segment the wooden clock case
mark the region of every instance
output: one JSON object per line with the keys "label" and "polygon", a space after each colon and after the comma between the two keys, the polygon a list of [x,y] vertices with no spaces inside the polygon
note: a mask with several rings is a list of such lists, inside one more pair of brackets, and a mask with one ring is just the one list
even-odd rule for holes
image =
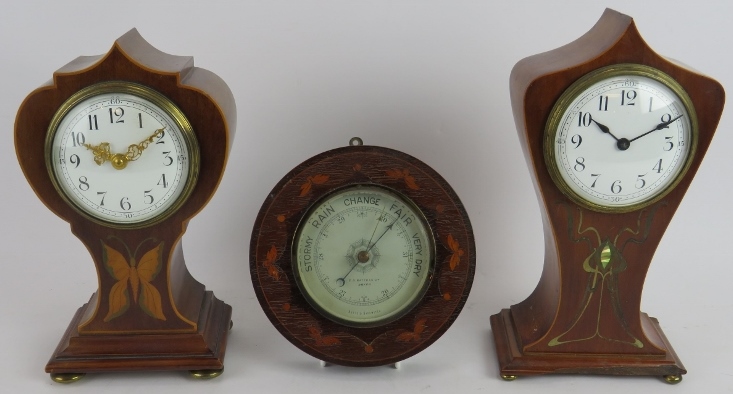
{"label": "wooden clock case", "polygon": [[[544,267],[539,284],[527,299],[490,317],[501,374],[506,380],[521,375],[560,373],[632,375],[663,375],[672,383],[677,382],[686,371],[655,319],[640,311],[642,289],[651,260],[664,232],[690,184],[712,139],[723,109],[725,91],[716,81],[692,71],[655,53],[643,40],[631,17],[607,9],[595,26],[581,38],[563,47],[521,60],[512,70],[510,84],[511,99],[518,133],[540,203],[545,239]],[[570,85],[588,73],[608,65],[623,63],[643,64],[660,70],[679,82],[690,97],[697,111],[699,125],[697,150],[686,173],[675,188],[659,201],[644,208],[624,213],[603,213],[584,208],[565,196],[551,178],[543,153],[545,127],[554,104]],[[600,264],[601,252],[606,247],[612,251],[610,265]]]}
{"label": "wooden clock case", "polygon": [[[226,84],[215,74],[194,66],[193,58],[166,54],[151,46],[133,29],[120,37],[106,55],[80,57],[55,72],[52,80],[31,93],[22,104],[17,115],[15,127],[16,152],[21,167],[34,192],[51,211],[69,223],[73,234],[82,241],[90,253],[97,270],[98,288],[89,301],[78,309],[46,367],[51,375],[95,372],[144,370],[222,370],[231,315],[231,307],[218,299],[190,275],[184,260],[181,238],[190,219],[203,208],[215,191],[222,176],[236,123],[236,109],[233,96]],[[104,81],[133,82],[156,90],[174,102],[191,121],[200,149],[200,170],[197,182],[189,197],[178,210],[159,223],[140,228],[107,226],[88,219],[64,201],[54,187],[46,166],[44,143],[51,119],[63,102],[80,89]],[[128,310],[109,320],[110,298],[116,281],[105,265],[104,244],[119,251],[140,249],[130,260],[140,258],[144,251],[156,244],[160,246],[161,271],[150,283],[161,295],[156,318],[147,314],[130,299]]]}
{"label": "wooden clock case", "polygon": [[[453,323],[464,306],[472,284],[475,270],[475,245],[471,226],[466,212],[457,195],[442,177],[424,163],[404,153],[378,146],[350,146],[331,150],[315,156],[296,167],[283,178],[268,195],[255,222],[250,247],[250,270],[256,295],[266,315],[283,336],[301,350],[324,362],[341,365],[362,367],[394,364],[423,350],[438,339]],[[390,188],[409,198],[422,212],[433,233],[436,253],[433,276],[427,291],[415,307],[397,320],[380,326],[364,328],[350,327],[330,320],[319,313],[309,304],[295,282],[292,264],[292,245],[297,226],[312,205],[324,196],[349,185],[374,185]]]}

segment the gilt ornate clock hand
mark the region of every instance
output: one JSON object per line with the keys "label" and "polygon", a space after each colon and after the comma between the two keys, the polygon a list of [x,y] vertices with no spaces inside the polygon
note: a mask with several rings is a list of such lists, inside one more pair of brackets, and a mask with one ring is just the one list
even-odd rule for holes
{"label": "gilt ornate clock hand", "polygon": [[630,141],[625,138],[618,139],[614,134],[610,132],[610,130],[607,126],[602,124],[591,118],[591,121],[595,123],[602,132],[607,134],[616,140],[616,144],[619,150],[623,151],[628,149],[630,145]]}
{"label": "gilt ornate clock hand", "polygon": [[653,132],[659,130],[666,128],[672,123],[681,118],[684,115],[680,115],[668,121],[660,123],[651,130],[632,139],[628,142],[632,142]]}
{"label": "gilt ornate clock hand", "polygon": [[137,144],[129,145],[126,153],[118,153],[114,154],[110,153],[110,144],[106,142],[103,142],[95,146],[85,143],[82,145],[94,153],[94,160],[97,165],[101,165],[108,160],[114,168],[118,170],[124,169],[129,161],[133,161],[138,159],[142,153],[155,138],[163,134],[165,127],[162,128],[157,129],[153,134]]}

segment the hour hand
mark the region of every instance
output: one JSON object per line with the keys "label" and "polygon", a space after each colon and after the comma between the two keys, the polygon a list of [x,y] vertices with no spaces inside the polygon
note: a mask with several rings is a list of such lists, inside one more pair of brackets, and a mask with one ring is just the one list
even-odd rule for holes
{"label": "hour hand", "polygon": [[607,126],[602,124],[591,118],[591,121],[594,122],[601,131],[609,135],[616,141],[616,145],[619,150],[624,151],[628,149],[630,145],[630,141],[625,138],[617,138],[610,130]]}
{"label": "hour hand", "polygon": [[619,140],[610,130],[607,126],[602,124],[591,118],[591,121],[595,123],[602,132],[607,134],[609,135],[617,141]]}

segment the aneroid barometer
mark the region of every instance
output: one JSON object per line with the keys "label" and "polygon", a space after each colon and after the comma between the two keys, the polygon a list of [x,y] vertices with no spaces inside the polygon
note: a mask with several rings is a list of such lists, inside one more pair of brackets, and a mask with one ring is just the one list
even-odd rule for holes
{"label": "aneroid barometer", "polygon": [[233,95],[221,79],[212,73],[193,66],[193,58],[168,55],[152,47],[134,29],[119,38],[109,52],[102,56],[80,57],[58,70],[51,82],[30,93],[19,109],[15,126],[15,141],[18,159],[28,181],[43,203],[71,226],[72,232],[86,245],[97,268],[99,287],[88,302],[77,311],[45,369],[58,382],[73,382],[88,372],[183,369],[201,377],[213,377],[221,373],[232,309],[190,276],[184,261],[180,239],[189,220],[207,203],[222,177],[236,116]]}
{"label": "aneroid barometer", "polygon": [[422,162],[403,153],[382,147],[362,146],[360,139],[354,138],[349,146],[322,153],[299,165],[281,180],[263,204],[254,227],[251,244],[250,269],[257,296],[267,316],[286,338],[301,349],[322,361],[349,366],[374,366],[395,363],[417,353],[435,341],[453,322],[464,305],[472,283],[475,263],[474,242],[468,217],[459,199],[444,179]]}
{"label": "aneroid barometer", "polygon": [[518,130],[541,199],[546,247],[544,271],[537,288],[526,300],[490,317],[502,376],[510,380],[521,374],[567,373],[664,376],[668,383],[678,383],[686,370],[672,348],[657,320],[640,311],[643,282],[658,244],[702,160],[718,124],[724,104],[724,92],[719,83],[659,56],[644,42],[631,18],[608,9],[593,29],[574,42],[555,50],[521,60],[511,74],[511,99]]}

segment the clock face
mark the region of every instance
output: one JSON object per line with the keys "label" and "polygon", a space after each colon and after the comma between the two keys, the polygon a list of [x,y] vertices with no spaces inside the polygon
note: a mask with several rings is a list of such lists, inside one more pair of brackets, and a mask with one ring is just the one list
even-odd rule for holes
{"label": "clock face", "polygon": [[434,249],[432,233],[420,211],[404,196],[382,187],[365,185],[346,187],[328,195],[313,206],[301,222],[294,241],[293,252],[293,263],[298,285],[312,306],[329,319],[351,326],[368,326],[381,325],[397,319],[411,310],[428,288],[433,269]]}
{"label": "clock face", "polygon": [[162,220],[180,206],[192,189],[198,173],[198,147],[190,125],[180,110],[171,102],[157,92],[139,85],[121,82],[109,82],[88,87],[71,97],[54,116],[49,129],[46,146],[50,173],[58,190],[74,208],[96,221],[115,226],[142,226]]}
{"label": "clock face", "polygon": [[551,113],[546,130],[545,156],[552,178],[565,194],[576,202],[594,210],[623,212],[638,209],[659,200],[674,187],[688,167],[695,148],[697,133],[695,112],[687,95],[678,83],[658,70],[641,65],[623,64],[604,68],[585,76],[570,87],[560,98]]}

